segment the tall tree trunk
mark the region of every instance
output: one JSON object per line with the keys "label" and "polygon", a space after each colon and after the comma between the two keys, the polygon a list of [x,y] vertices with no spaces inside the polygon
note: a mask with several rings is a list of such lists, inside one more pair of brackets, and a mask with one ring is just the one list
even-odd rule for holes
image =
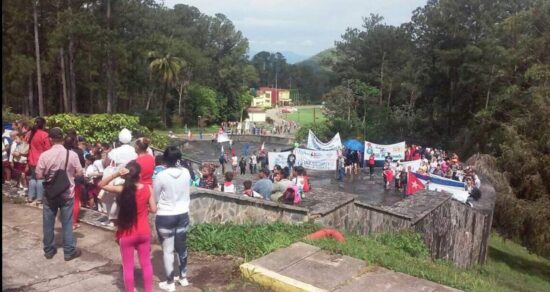
{"label": "tall tree trunk", "polygon": [[392,92],[393,81],[394,80],[390,81],[389,91],[388,94],[387,106],[389,109],[391,100]]}
{"label": "tall tree trunk", "polygon": [[[107,52],[106,79],[107,77],[107,110],[106,108],[107,113],[112,113],[113,109],[113,102],[114,96],[113,91],[112,68],[111,50],[110,43],[108,43],[106,48]],[[107,0],[107,6],[106,13],[108,30],[112,29],[111,28],[111,0]]]}
{"label": "tall tree trunk", "polygon": [[[92,85],[93,79],[92,75],[91,70],[89,70],[88,78],[89,86],[89,108],[88,112],[91,113],[95,112],[94,111],[94,102]],[[92,68],[92,58],[91,53],[88,53],[88,69],[90,69]]]}
{"label": "tall tree trunk", "polygon": [[182,99],[184,87],[184,82],[182,82],[178,91],[178,114],[181,118],[182,114]]}
{"label": "tall tree trunk", "polygon": [[[76,94],[76,75],[74,67],[75,60],[74,43],[74,39],[72,34],[69,34],[69,76],[70,84],[71,106],[71,113],[78,113],[77,105]],[[71,2],[73,1],[67,0],[69,14],[72,19],[72,13]]]}
{"label": "tall tree trunk", "polygon": [[162,102],[161,115],[163,122],[165,126],[167,125],[166,110],[166,106],[167,92],[168,84],[169,83],[165,82],[164,86]]}
{"label": "tall tree trunk", "polygon": [[60,59],[60,74],[62,87],[62,91],[63,99],[62,97],[63,103],[63,111],[65,112],[69,112],[70,110],[70,103],[67,91],[66,75],[65,60],[64,49],[60,47],[59,51]]}
{"label": "tall tree trunk", "polygon": [[145,111],[149,111],[152,98],[153,95],[155,90],[153,89],[152,89],[148,97],[145,109],[147,110]]}
{"label": "tall tree trunk", "polygon": [[78,111],[77,107],[76,90],[76,79],[74,67],[74,43],[72,38],[70,35],[69,40],[69,74],[70,84],[71,106],[71,112],[73,113],[77,113]]}
{"label": "tall tree trunk", "polygon": [[36,0],[33,6],[34,30],[35,47],[36,63],[37,82],[38,92],[38,115],[43,116],[45,115],[42,82],[40,59],[39,35],[38,28],[38,22],[37,7],[39,3],[39,0]]}
{"label": "tall tree trunk", "polygon": [[28,105],[29,103],[28,110],[28,115],[30,116],[34,116],[34,93],[33,82],[33,78],[32,74],[29,75],[28,84]]}
{"label": "tall tree trunk", "polygon": [[491,68],[490,78],[490,82],[489,82],[487,91],[486,95],[485,110],[487,110],[489,105],[491,90],[493,80],[493,76],[495,67],[494,63]]}
{"label": "tall tree trunk", "polygon": [[381,65],[380,74],[380,93],[379,104],[382,105],[383,103],[383,85],[384,71],[384,67],[385,57],[386,53],[384,51],[383,53]]}
{"label": "tall tree trunk", "polygon": [[452,107],[454,100],[455,85],[454,78],[454,73],[451,78],[450,86],[449,99],[447,107],[447,121],[446,125],[447,135],[450,136],[451,134]]}

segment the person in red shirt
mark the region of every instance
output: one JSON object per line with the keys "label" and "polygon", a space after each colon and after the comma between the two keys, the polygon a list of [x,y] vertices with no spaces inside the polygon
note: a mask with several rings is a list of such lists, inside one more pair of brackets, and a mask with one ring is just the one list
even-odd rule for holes
{"label": "person in red shirt", "polygon": [[[153,291],[153,270],[150,256],[151,244],[151,233],[148,221],[148,212],[155,213],[157,209],[155,200],[152,194],[152,186],[140,183],[140,165],[135,161],[130,161],[126,166],[113,174],[104,178],[98,185],[106,191],[117,194],[117,203],[119,207],[118,222],[116,236],[121,252],[125,290],[132,292],[134,291],[134,250],[137,250],[144,282],[143,286],[145,291]],[[113,186],[108,184],[114,179],[120,176],[125,179],[124,185]]]}
{"label": "person in red shirt", "polygon": [[142,137],[136,140],[134,147],[136,152],[138,156],[136,161],[140,166],[141,169],[139,182],[146,185],[152,185],[153,181],[152,182],[152,177],[154,172],[155,164],[155,158],[149,154],[147,150],[150,144],[150,139]]}
{"label": "person in red shirt", "polygon": [[375,155],[376,154],[372,153],[369,158],[368,164],[369,166],[370,177],[372,178],[374,174],[375,160]]}
{"label": "person in red shirt", "polygon": [[38,204],[42,203],[43,197],[44,195],[43,180],[37,180],[35,171],[40,155],[51,148],[51,144],[47,133],[44,129],[47,121],[41,117],[37,117],[31,131],[27,133],[26,141],[29,145],[28,160],[28,165],[30,173],[28,196],[27,202],[32,202],[36,199]]}

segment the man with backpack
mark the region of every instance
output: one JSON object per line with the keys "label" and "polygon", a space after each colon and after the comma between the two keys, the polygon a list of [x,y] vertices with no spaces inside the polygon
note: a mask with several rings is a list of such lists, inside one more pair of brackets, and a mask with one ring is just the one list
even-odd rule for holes
{"label": "man with backpack", "polygon": [[62,230],[65,262],[81,256],[80,250],[76,249],[76,243],[73,232],[73,223],[74,185],[74,177],[83,175],[83,170],[79,160],[78,156],[75,152],[67,150],[63,145],[63,131],[59,128],[52,128],[49,132],[49,140],[53,146],[48,150],[42,153],[39,158],[36,168],[36,180],[44,180],[44,191],[45,191],[43,211],[43,231],[44,255],[47,259],[51,259],[57,252],[55,245],[54,228],[57,212],[60,211],[60,218],[62,225]]}

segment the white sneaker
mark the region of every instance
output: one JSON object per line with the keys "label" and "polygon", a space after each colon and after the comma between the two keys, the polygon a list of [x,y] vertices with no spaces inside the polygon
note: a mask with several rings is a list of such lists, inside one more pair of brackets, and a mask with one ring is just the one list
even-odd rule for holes
{"label": "white sneaker", "polygon": [[185,287],[185,286],[189,286],[189,283],[186,277],[185,276],[180,278],[181,277],[175,276],[174,279],[174,281],[178,283],[182,286]]}
{"label": "white sneaker", "polygon": [[175,286],[175,282],[170,284],[169,284],[165,281],[159,283],[159,287],[160,289],[165,291],[174,292],[176,290]]}

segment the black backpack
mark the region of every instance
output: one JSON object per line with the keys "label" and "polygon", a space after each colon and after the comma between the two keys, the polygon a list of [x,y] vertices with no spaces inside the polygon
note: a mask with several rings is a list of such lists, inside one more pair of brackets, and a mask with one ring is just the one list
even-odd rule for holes
{"label": "black backpack", "polygon": [[62,195],[70,188],[71,184],[69,178],[67,174],[67,168],[69,156],[69,150],[67,150],[65,165],[64,169],[60,169],[56,170],[51,180],[47,181],[48,182],[44,181],[43,185],[44,185],[45,196],[50,204],[60,204],[63,200]]}

